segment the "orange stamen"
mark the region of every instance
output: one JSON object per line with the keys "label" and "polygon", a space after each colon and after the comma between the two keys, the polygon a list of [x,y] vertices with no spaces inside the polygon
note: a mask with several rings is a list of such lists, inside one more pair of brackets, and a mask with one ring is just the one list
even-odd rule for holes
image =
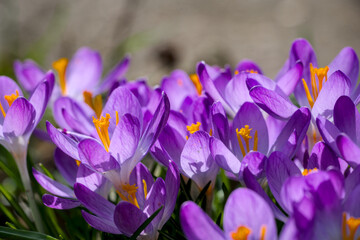
{"label": "orange stamen", "polygon": [[63,95],[67,94],[66,93],[66,70],[68,63],[68,59],[64,58],[62,58],[54,62],[53,63],[53,68],[58,72],[59,78],[59,84]]}
{"label": "orange stamen", "polygon": [[201,83],[197,74],[192,74],[191,73],[190,78],[196,89],[199,96],[201,95],[202,91],[202,87]]}

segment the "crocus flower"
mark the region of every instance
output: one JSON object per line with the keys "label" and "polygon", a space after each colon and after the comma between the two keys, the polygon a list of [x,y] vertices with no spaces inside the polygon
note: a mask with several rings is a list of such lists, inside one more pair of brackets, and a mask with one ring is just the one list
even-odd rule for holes
{"label": "crocus flower", "polygon": [[245,60],[239,63],[233,75],[232,76],[230,68],[220,69],[210,66],[202,62],[197,65],[197,73],[204,89],[215,101],[220,101],[228,114],[234,116],[244,102],[254,102],[249,95],[246,80],[249,78],[256,79],[256,81],[270,89],[275,91],[281,95],[288,96],[290,95],[300,79],[303,69],[303,65],[299,62],[286,72],[277,82],[273,81],[262,74],[262,72],[256,63],[249,60]]}
{"label": "crocus flower", "polygon": [[212,155],[218,165],[228,171],[241,176],[246,165],[258,178],[262,176],[265,162],[268,156],[275,151],[282,151],[291,158],[296,152],[304,138],[310,122],[310,111],[306,108],[302,108],[296,111],[280,132],[275,141],[271,139],[272,145],[269,145],[269,139],[268,128],[260,110],[254,103],[247,102],[243,104],[235,117],[230,131],[231,141],[230,147],[225,145],[222,141],[213,136],[210,141],[210,147]]}
{"label": "crocus flower", "polygon": [[[312,109],[312,114],[315,120],[319,114],[329,119],[332,115],[332,110],[336,101],[340,96],[345,95],[351,96],[354,101],[359,94],[360,88],[355,89],[359,71],[359,63],[358,58],[354,50],[349,47],[344,48],[326,68],[317,68],[317,62],[315,53],[309,43],[303,39],[298,39],[293,44],[290,50],[290,56],[278,77],[282,77],[287,70],[294,67],[300,61],[304,67],[303,78],[302,83],[299,83],[294,91],[295,96],[300,106],[306,106]],[[277,118],[286,119],[297,109],[290,101],[274,91],[271,90],[264,86],[253,87],[260,84],[254,84],[252,80],[247,80],[251,88],[250,93],[252,99],[268,113]]]}
{"label": "crocus flower", "polygon": [[157,239],[158,232],[170,217],[174,209],[180,185],[179,173],[175,164],[171,161],[166,175],[165,181],[158,177],[155,182],[150,172],[143,164],[139,163],[131,174],[130,179],[130,186],[137,186],[132,195],[136,202],[132,202],[124,199],[121,193],[117,192],[122,200],[116,205],[115,205],[80,183],[75,183],[75,194],[83,206],[94,214],[91,214],[86,211],[82,211],[83,218],[93,227],[101,231],[116,234],[123,234],[130,237],[138,228],[148,218],[157,210],[161,207],[163,207],[158,214],[145,229],[138,238],[141,239]]}
{"label": "crocus flower", "polygon": [[223,239],[236,240],[240,239],[259,240],[271,239],[272,240],[277,239],[277,232],[273,213],[268,205],[261,197],[251,190],[244,188],[240,188],[233,191],[230,195],[225,205],[224,211],[223,222],[224,231],[221,230],[202,209],[193,202],[189,201],[184,203],[181,207],[180,212],[180,221],[186,237],[190,240]]}
{"label": "crocus flower", "polygon": [[324,140],[338,155],[343,157],[346,162],[354,169],[360,162],[359,157],[360,159],[360,114],[356,106],[349,96],[341,96],[336,102],[334,108],[334,114],[333,123],[323,117],[319,116],[316,122],[320,132]]}
{"label": "crocus flower", "polygon": [[42,118],[53,89],[54,83],[54,74],[50,71],[45,76],[42,82],[35,89],[29,100],[28,100],[22,96],[22,92],[18,85],[10,78],[3,76],[0,77],[0,108],[1,112],[0,117],[0,124],[1,128],[0,133],[0,143],[11,152],[17,164],[24,187],[28,195],[28,199],[39,231],[44,231],[40,225],[40,216],[37,210],[32,191],[26,162],[27,150],[29,139],[33,131]]}
{"label": "crocus flower", "polygon": [[81,204],[76,198],[74,191],[72,189],[75,183],[81,183],[89,189],[105,197],[109,194],[109,188],[111,186],[105,177],[99,173],[95,172],[79,162],[78,160],[73,159],[64,153],[58,148],[56,148],[54,155],[55,164],[61,175],[66,181],[69,187],[49,177],[33,168],[33,174],[38,183],[46,190],[52,194],[44,194],[42,197],[43,203],[48,207],[56,209],[71,209],[80,206]]}
{"label": "crocus flower", "polygon": [[281,191],[281,196],[283,200],[289,203],[288,207],[291,208],[291,217],[284,227],[280,239],[340,239],[351,240],[358,239],[360,235],[358,229],[360,225],[360,209],[358,203],[358,199],[360,195],[359,178],[359,168],[358,168],[346,178],[345,181],[341,173],[333,170],[325,172],[323,171],[313,171],[304,177],[294,176],[287,179]]}
{"label": "crocus flower", "polygon": [[[82,47],[74,55],[70,62],[65,58],[60,59],[52,64],[59,75],[59,84],[55,86],[54,92],[59,98],[59,94],[80,100],[84,91],[92,92],[95,95],[99,94],[110,89],[111,87],[116,81],[121,80],[129,67],[130,59],[128,55],[111,70],[101,83],[100,83],[102,71],[102,62],[100,54],[98,52],[87,47]],[[25,60],[24,62],[18,61],[14,61],[14,71],[18,80],[25,89],[27,91],[31,93],[45,76],[45,72],[32,60]]]}
{"label": "crocus flower", "polygon": [[56,129],[48,122],[47,125],[48,132],[53,142],[64,152],[73,158],[79,160],[88,167],[93,170],[102,174],[111,181],[116,189],[128,198],[133,190],[133,186],[129,186],[129,181],[130,173],[138,162],[145,156],[149,149],[157,138],[167,120],[169,111],[169,103],[166,94],[163,94],[160,102],[153,116],[147,125],[144,126],[141,107],[136,97],[127,89],[123,87],[118,87],[110,96],[103,110],[102,116],[98,119],[93,116],[93,121],[97,134],[97,138],[85,137],[78,142]]}

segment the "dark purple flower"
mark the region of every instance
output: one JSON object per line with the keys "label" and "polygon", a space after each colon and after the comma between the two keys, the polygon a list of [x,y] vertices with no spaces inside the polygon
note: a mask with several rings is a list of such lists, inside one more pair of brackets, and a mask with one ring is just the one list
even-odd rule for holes
{"label": "dark purple flower", "polygon": [[182,227],[186,237],[190,240],[213,239],[249,239],[254,240],[277,239],[277,232],[273,214],[270,208],[262,198],[254,192],[245,188],[239,188],[231,193],[225,205],[224,212],[223,224],[224,231],[221,230],[201,208],[194,203],[189,201],[183,204],[180,211],[180,219]]}

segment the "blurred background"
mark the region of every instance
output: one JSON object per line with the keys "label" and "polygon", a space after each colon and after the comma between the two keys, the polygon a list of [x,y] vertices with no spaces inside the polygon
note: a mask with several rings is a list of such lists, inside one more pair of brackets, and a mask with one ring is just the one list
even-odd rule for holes
{"label": "blurred background", "polygon": [[180,1],[168,0],[141,1],[137,0],[69,0],[57,1],[35,0],[0,0],[0,75],[13,75],[12,64],[15,59],[32,58],[45,68],[50,68],[53,61],[61,57],[71,57],[80,46],[88,46],[100,51],[103,57],[105,70],[109,69],[127,53],[131,53],[132,61],[128,79],[147,77],[151,84],[158,84],[163,76],[175,68],[181,68],[190,73],[195,71],[196,62],[203,60],[212,64],[223,65],[227,63],[233,66],[244,57],[255,60],[269,77],[274,77],[287,57],[290,45],[295,38],[300,37],[308,38],[317,52],[320,66],[328,64],[344,46],[351,46],[360,54],[360,0],[354,0],[216,0],[184,0]]}
{"label": "blurred background", "polygon": [[[268,77],[274,77],[286,59],[292,42],[295,38],[304,37],[312,43],[318,56],[319,66],[326,66],[344,46],[351,46],[360,54],[360,0],[354,0],[201,0],[154,0],[150,1],[130,0],[67,0],[57,1],[35,0],[0,0],[0,75],[14,76],[12,66],[15,59],[33,59],[46,69],[50,68],[53,61],[61,57],[71,57],[80,46],[88,46],[98,50],[102,55],[106,72],[128,52],[132,57],[131,66],[127,76],[131,81],[140,77],[146,77],[151,85],[159,84],[161,77],[180,67],[189,73],[194,73],[196,64],[200,60],[219,65],[229,64],[234,67],[241,59],[249,58],[257,62]],[[52,152],[46,149],[53,148],[52,144],[42,144],[32,141],[33,147],[37,151],[30,154],[35,161],[52,157]]]}

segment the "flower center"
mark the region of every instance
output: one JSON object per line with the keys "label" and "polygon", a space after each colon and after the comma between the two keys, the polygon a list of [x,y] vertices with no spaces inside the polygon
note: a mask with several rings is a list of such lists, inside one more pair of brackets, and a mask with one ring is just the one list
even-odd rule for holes
{"label": "flower center", "polygon": [[[329,67],[327,66],[323,68],[314,68],[312,64],[313,63],[310,63],[310,67],[311,83],[312,96],[305,80],[306,79],[302,79],[302,83],[303,83],[306,95],[307,98],[311,108],[312,108],[322,88],[322,86],[324,78],[326,83],[327,79],[327,73],[329,69]],[[318,85],[316,79],[316,77],[318,81]]]}
{"label": "flower center", "polygon": [[68,59],[66,58],[62,58],[54,62],[53,63],[52,65],[54,69],[58,72],[59,78],[59,84],[61,89],[62,95],[65,95],[66,93],[66,70],[68,63]]}
{"label": "flower center", "polygon": [[[15,90],[16,94],[6,95],[4,96],[5,100],[8,102],[9,108],[15,100],[19,97],[19,93],[18,90]],[[0,109],[5,119],[6,116],[6,113],[2,105],[1,104],[0,102]]]}
{"label": "flower center", "polygon": [[99,137],[104,146],[106,151],[108,152],[109,151],[110,141],[108,130],[110,122],[109,123],[110,116],[111,115],[107,113],[105,117],[102,117],[102,116],[98,119],[97,120],[94,116],[93,118],[93,122],[96,129]]}
{"label": "flower center", "polygon": [[305,169],[302,171],[302,175],[305,176],[306,176],[311,173],[317,172],[319,170],[316,168],[312,168],[314,169]]}
{"label": "flower center", "polygon": [[[343,214],[342,225],[342,239],[345,240],[355,240],[355,234],[357,230],[360,225],[360,218],[349,217],[351,218],[347,219],[346,219],[347,217],[345,211]],[[358,240],[360,239],[359,237]]]}
{"label": "flower center", "polygon": [[[241,225],[237,228],[237,230],[233,232],[232,231],[230,235],[233,240],[247,240],[249,235],[250,235],[251,231],[248,227]],[[265,239],[266,227],[264,226],[261,227],[260,240],[264,240]]]}
{"label": "flower center", "polygon": [[[199,129],[201,125],[200,121],[199,123],[198,121],[195,125],[194,123],[189,126],[186,127],[190,134],[192,134],[198,131],[199,131]],[[188,140],[188,136],[186,136],[187,141]]]}
{"label": "flower center", "polygon": [[192,74],[191,73],[190,78],[196,89],[199,96],[201,95],[202,91],[202,85],[197,74]]}
{"label": "flower center", "polygon": [[[249,128],[249,125],[245,125],[244,128],[241,128],[240,131],[237,127],[236,131],[238,142],[242,153],[244,157],[250,150],[250,146],[249,140],[253,137],[249,135],[251,134],[250,133],[252,129],[253,128]],[[253,151],[257,151],[258,143],[258,132],[256,131],[255,130],[254,139]],[[246,152],[245,151],[244,145],[243,144],[241,138],[244,140],[246,149]]]}
{"label": "flower center", "polygon": [[[130,202],[131,203],[139,208],[140,208],[136,197],[137,190],[139,187],[135,184],[131,185],[127,183],[122,185],[121,186],[121,191],[116,190],[116,191],[120,198],[124,201]],[[148,194],[146,181],[144,179],[142,180],[145,199],[147,198],[147,194]]]}
{"label": "flower center", "polygon": [[84,101],[89,107],[93,109],[95,113],[97,118],[100,118],[102,110],[102,97],[100,94],[93,97],[92,93],[87,91],[84,91],[83,93]]}

